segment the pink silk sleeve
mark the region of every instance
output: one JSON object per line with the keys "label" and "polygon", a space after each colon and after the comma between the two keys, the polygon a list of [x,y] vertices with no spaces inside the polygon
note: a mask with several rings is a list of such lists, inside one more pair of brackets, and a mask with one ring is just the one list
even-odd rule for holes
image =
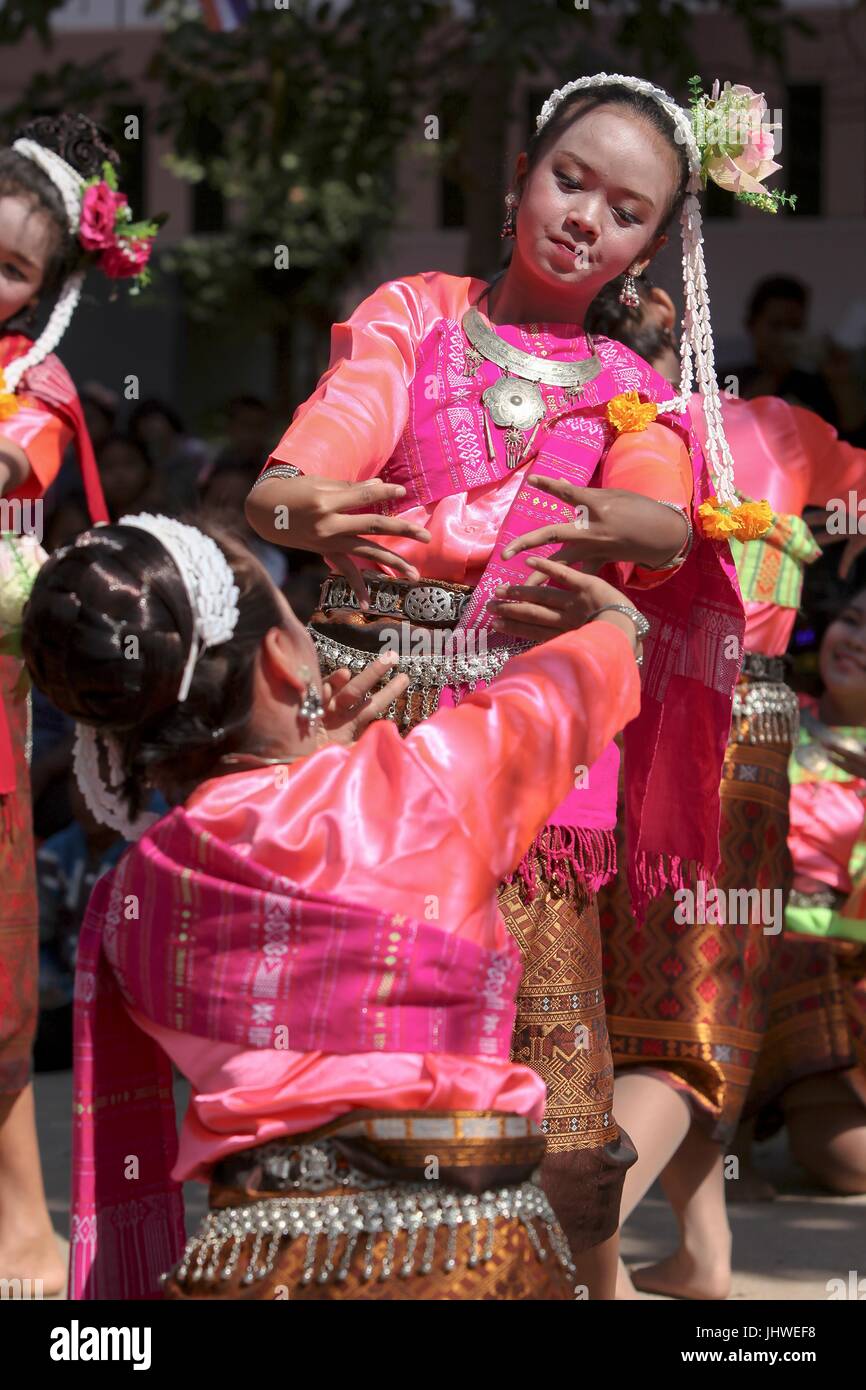
{"label": "pink silk sleeve", "polygon": [[397,280],[382,285],[362,302],[347,321],[332,325],[330,364],[311,396],[296,409],[291,423],[265,466],[281,463],[292,464],[306,474],[349,481],[362,481],[375,477],[392,454],[408,419],[408,389],[415,374],[416,350],[426,334],[425,302],[415,284]]}
{"label": "pink silk sleeve", "polygon": [[44,403],[31,397],[21,395],[19,399],[19,409],[7,419],[0,421],[0,438],[5,438],[16,444],[27,455],[30,471],[20,484],[5,494],[8,498],[35,499],[42,496],[59,472],[65,450],[74,437],[68,425]]}
{"label": "pink silk sleeve", "polygon": [[[653,422],[643,431],[621,433],[610,448],[600,470],[599,486],[636,492],[654,501],[661,500],[673,502],[691,512],[693,492],[693,470],[688,451],[680,438],[667,426]],[[675,567],[659,570],[649,570],[627,562],[619,562],[613,566],[620,585],[641,589],[656,587],[677,571]]]}
{"label": "pink silk sleeve", "polygon": [[791,411],[811,464],[810,483],[808,497],[808,504],[824,507],[830,497],[839,497],[847,503],[847,490],[859,490],[866,482],[866,452],[840,440],[835,429],[814,413],[802,407],[790,406]]}
{"label": "pink silk sleeve", "polygon": [[530,842],[574,786],[576,769],[592,766],[613,738],[640,710],[640,681],[631,646],[624,634],[608,624],[597,623],[542,644],[523,655],[511,658],[493,685],[417,727],[405,740],[406,751],[427,773],[453,821],[464,828],[467,850],[486,871],[489,891],[516,867]]}

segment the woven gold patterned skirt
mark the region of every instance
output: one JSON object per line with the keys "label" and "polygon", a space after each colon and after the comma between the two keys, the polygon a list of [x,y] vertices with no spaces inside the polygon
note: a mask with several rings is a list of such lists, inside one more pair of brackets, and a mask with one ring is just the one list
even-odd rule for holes
{"label": "woven gold patterned skirt", "polygon": [[[780,946],[784,904],[793,874],[787,844],[789,786],[787,772],[794,728],[773,723],[774,741],[750,742],[749,720],[741,715],[735,723],[736,740],[727,745],[721,788],[719,906],[703,905],[696,894],[689,911],[668,892],[651,903],[642,930],[635,927],[624,882],[618,881],[600,894],[601,928],[605,951],[605,989],[614,1065],[617,1073],[638,1067],[684,1093],[702,1127],[714,1140],[725,1145],[735,1132],[758,1060],[768,1020],[772,964]],[[749,684],[741,681],[738,689],[742,698]]]}
{"label": "woven gold patterned skirt", "polygon": [[27,757],[28,701],[18,688],[22,663],[11,656],[0,656],[0,698],[4,703],[11,738],[17,788],[6,797],[0,797],[0,1094],[13,1094],[25,1089],[31,1077],[31,1058],[38,1016],[38,909],[28,761]]}
{"label": "woven gold patterned skirt", "polygon": [[241,1152],[218,1163],[211,1180],[210,1211],[189,1243],[178,1266],[165,1277],[162,1290],[166,1299],[330,1301],[496,1301],[565,1300],[575,1298],[574,1269],[563,1233],[533,1174],[544,1153],[544,1139],[528,1119],[495,1113],[356,1113],[318,1131]]}
{"label": "woven gold patterned skirt", "polygon": [[636,1161],[636,1152],[627,1135],[617,1126],[613,1113],[613,1065],[603,997],[601,942],[596,898],[572,883],[563,888],[546,878],[539,854],[536,895],[529,901],[522,879],[502,887],[499,908],[524,957],[525,967],[519,994],[512,1050],[512,1060],[531,1066],[546,1082],[547,1100],[542,1128],[547,1136],[547,1155],[542,1170],[542,1184],[568,1236],[573,1254],[587,1250],[611,1237],[617,1230],[623,1181],[628,1168]]}
{"label": "woven gold patterned skirt", "polygon": [[809,1077],[858,1068],[858,1092],[866,1102],[866,947],[856,942],[825,940],[787,932],[778,942],[773,956],[768,1024],[745,1107],[745,1117],[756,1119],[755,1137],[765,1139],[781,1127],[784,1119],[780,1103],[786,1088]]}

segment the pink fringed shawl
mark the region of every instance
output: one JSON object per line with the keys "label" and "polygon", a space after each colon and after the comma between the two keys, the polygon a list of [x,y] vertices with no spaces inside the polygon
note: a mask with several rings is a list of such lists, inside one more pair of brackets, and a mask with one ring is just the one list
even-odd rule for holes
{"label": "pink fringed shawl", "polygon": [[[720,782],[723,757],[729,735],[733,692],[742,662],[745,617],[729,545],[703,539],[697,525],[697,507],[713,493],[701,448],[687,413],[659,416],[659,422],[674,430],[689,450],[694,476],[693,519],[695,542],[687,562],[659,587],[627,593],[653,625],[645,643],[641,713],[625,728],[627,875],[635,914],[642,920],[648,900],[668,887],[682,887],[699,878],[712,882],[719,863]],[[486,457],[480,395],[501,373],[486,361],[470,386],[464,374],[464,336],[459,322],[442,318],[422,345],[410,394],[409,422],[382,476],[408,488],[399,509],[491,483],[508,476],[501,431],[492,430],[496,458]],[[670,400],[671,388],[646,362],[620,343],[600,337],[594,342],[604,367],[573,408],[552,412],[530,471],[588,487],[616,436],[606,417],[606,403],[620,392],[637,391],[643,401]],[[489,629],[493,619],[486,607],[499,583],[522,583],[530,572],[522,554],[504,562],[500,553],[510,541],[554,519],[555,499],[524,482],[505,519],[492,554],[460,622],[461,629],[483,629],[490,648],[505,640]],[[586,818],[587,795],[577,790],[553,814],[541,850],[554,860],[567,860],[593,890],[610,876],[613,852],[610,833]],[[591,771],[593,803],[615,807],[618,759],[602,758]],[[520,870],[529,883],[534,869],[529,855]],[[563,863],[551,863],[554,877],[562,877]],[[551,544],[535,553],[550,554],[557,548]]]}
{"label": "pink fringed shawl", "polygon": [[428,923],[303,891],[200,829],[181,807],[158,822],[94,889],[80,936],[75,989],[75,1079],[70,1297],[143,1299],[158,1296],[160,1275],[178,1260],[185,1239],[181,1188],[170,1176],[177,1152],[170,1062],[155,1042],[132,1023],[123,1001],[164,1027],[240,1046],[337,1053],[390,1052],[443,1053],[508,1058],[520,969],[519,949],[509,940],[503,953],[492,952]]}

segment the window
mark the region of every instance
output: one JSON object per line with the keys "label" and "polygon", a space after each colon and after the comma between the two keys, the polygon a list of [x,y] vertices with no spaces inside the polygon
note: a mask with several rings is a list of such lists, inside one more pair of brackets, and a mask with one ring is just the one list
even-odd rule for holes
{"label": "window", "polygon": [[787,87],[782,131],[783,141],[780,162],[785,167],[777,177],[780,186],[797,197],[795,215],[821,216],[823,208],[822,170],[823,128],[823,88],[817,84],[794,84]]}
{"label": "window", "polygon": [[[221,192],[206,179],[193,185],[192,202],[192,231],[196,233],[219,232],[225,230],[225,201]],[[208,159],[220,153],[223,147],[223,130],[213,122],[203,117],[197,123],[197,152],[201,158]]]}

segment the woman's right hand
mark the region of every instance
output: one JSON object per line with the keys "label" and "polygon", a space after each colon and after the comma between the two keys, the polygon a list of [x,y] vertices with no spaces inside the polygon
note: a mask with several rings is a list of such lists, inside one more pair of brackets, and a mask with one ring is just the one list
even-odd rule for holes
{"label": "woman's right hand", "polygon": [[399,555],[367,538],[371,535],[400,536],[422,543],[430,542],[430,533],[414,522],[373,512],[356,513],[355,509],[375,506],[403,498],[407,491],[402,485],[386,483],[379,479],[353,483],[327,478],[300,476],[293,478],[274,478],[255,487],[248,496],[245,509],[248,522],[258,535],[274,544],[313,551],[326,557],[347,580],[364,608],[368,606],[369,594],[357,560],[388,566],[407,579],[419,579],[419,571]]}
{"label": "woman's right hand", "polygon": [[[498,597],[487,605],[496,615],[495,628],[513,636],[538,642],[584,625],[598,609],[609,604],[632,606],[620,591],[597,576],[587,574],[548,558],[531,556],[525,562],[542,577],[556,581],[560,588],[552,588],[549,584],[529,585],[501,585],[496,592]],[[595,619],[618,627],[630,638],[635,654],[639,655],[635,624],[626,614],[607,610]]]}

